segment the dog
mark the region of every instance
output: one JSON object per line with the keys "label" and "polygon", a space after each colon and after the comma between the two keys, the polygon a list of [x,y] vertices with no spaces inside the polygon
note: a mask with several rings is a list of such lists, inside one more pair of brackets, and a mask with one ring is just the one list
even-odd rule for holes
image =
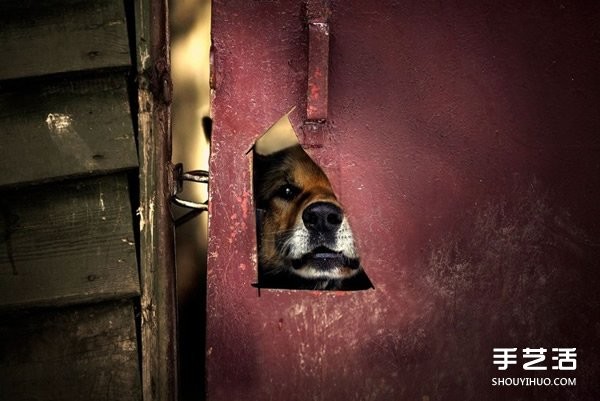
{"label": "dog", "polygon": [[362,268],[348,220],[325,173],[310,157],[298,143],[269,155],[253,154],[254,173],[253,185],[257,216],[259,273],[258,288],[312,289],[317,290],[361,290],[373,287]]}

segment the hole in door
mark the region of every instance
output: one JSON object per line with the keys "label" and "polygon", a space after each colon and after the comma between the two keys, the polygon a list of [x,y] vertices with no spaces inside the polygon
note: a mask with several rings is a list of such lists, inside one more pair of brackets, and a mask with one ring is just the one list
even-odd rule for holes
{"label": "hole in door", "polygon": [[288,112],[258,139],[253,149],[253,190],[256,209],[258,260],[258,288],[270,288],[324,290],[365,290],[373,287],[361,264],[353,233],[342,205],[337,198],[326,174],[301,146],[288,117]]}

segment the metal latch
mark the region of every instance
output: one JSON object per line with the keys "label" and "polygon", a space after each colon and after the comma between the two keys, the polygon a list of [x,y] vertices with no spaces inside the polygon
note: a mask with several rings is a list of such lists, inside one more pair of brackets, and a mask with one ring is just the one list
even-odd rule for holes
{"label": "metal latch", "polygon": [[183,185],[185,181],[209,185],[209,172],[204,170],[195,170],[187,172],[184,172],[182,163],[179,163],[172,166],[171,185],[171,202],[176,205],[190,210],[189,212],[174,220],[174,224],[176,227],[186,222],[208,210],[208,200],[203,202],[199,202],[182,199],[178,196],[183,190]]}

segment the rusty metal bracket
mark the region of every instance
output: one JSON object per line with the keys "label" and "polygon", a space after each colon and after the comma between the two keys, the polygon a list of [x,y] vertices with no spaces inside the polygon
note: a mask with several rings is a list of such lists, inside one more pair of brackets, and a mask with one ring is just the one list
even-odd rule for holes
{"label": "rusty metal bracket", "polygon": [[328,22],[331,11],[327,0],[309,0],[307,4],[308,38],[308,75],[307,98],[307,120],[311,122],[322,122],[326,120],[328,115],[328,81],[329,59],[329,37],[330,31]]}
{"label": "rusty metal bracket", "polygon": [[208,210],[208,201],[200,202],[193,201],[182,199],[178,196],[183,190],[183,185],[185,181],[209,185],[209,172],[204,170],[195,170],[187,172],[184,172],[182,163],[179,163],[172,166],[171,183],[171,202],[180,207],[191,209],[189,212],[174,220],[174,225],[177,227]]}

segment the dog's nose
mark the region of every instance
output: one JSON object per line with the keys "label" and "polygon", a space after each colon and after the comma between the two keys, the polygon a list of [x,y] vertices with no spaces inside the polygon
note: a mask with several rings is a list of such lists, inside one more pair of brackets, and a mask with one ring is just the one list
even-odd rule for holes
{"label": "dog's nose", "polygon": [[302,217],[304,224],[308,230],[320,232],[331,232],[339,228],[343,220],[343,212],[339,207],[332,203],[326,202],[317,202],[308,206],[303,212]]}

